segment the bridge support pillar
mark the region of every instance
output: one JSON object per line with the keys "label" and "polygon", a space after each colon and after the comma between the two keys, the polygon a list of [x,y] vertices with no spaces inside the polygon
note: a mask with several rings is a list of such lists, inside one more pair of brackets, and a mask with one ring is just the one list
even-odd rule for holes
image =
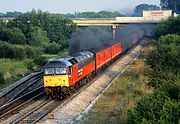
{"label": "bridge support pillar", "polygon": [[112,30],[112,39],[115,39],[116,29],[116,25],[113,25],[111,26]]}

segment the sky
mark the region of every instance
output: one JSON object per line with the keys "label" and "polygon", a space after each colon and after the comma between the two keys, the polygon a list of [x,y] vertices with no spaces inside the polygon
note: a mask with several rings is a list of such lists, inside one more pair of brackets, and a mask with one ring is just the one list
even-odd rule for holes
{"label": "sky", "polygon": [[68,13],[81,12],[94,11],[96,12],[104,10],[111,11],[119,11],[125,13],[129,13],[129,9],[132,12],[136,5],[137,5],[142,3],[158,5],[160,4],[160,0],[0,0],[0,12],[4,12],[15,11],[25,12],[30,11],[33,9],[39,9],[45,11],[47,11],[53,13]]}

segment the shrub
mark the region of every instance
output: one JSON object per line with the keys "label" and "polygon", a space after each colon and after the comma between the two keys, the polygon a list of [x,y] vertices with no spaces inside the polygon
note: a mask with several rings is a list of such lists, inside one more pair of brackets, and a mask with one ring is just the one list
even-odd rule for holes
{"label": "shrub", "polygon": [[157,38],[158,37],[162,35],[171,34],[178,34],[179,36],[180,32],[180,29],[179,31],[180,27],[180,16],[176,17],[173,17],[168,20],[163,22],[159,24],[158,23],[156,34]]}
{"label": "shrub", "polygon": [[37,50],[36,52],[35,48],[28,46],[26,46],[25,49],[27,57],[28,58],[34,58],[37,54]]}
{"label": "shrub", "polygon": [[0,29],[0,35],[1,33],[0,38],[1,40],[6,41],[13,44],[26,44],[26,38],[21,29],[17,28],[4,28]]}
{"label": "shrub", "polygon": [[0,41],[0,58],[13,58],[13,53],[12,48],[10,44],[6,42]]}
{"label": "shrub", "polygon": [[180,94],[180,90],[179,92],[180,87],[177,85],[173,85],[168,88],[168,91],[165,87],[165,89],[157,90],[154,94],[147,96],[146,96],[141,100],[140,100],[135,108],[130,110],[128,113],[128,118],[127,123],[130,124],[149,123],[173,123],[178,124],[178,122],[180,115],[180,111],[179,106],[180,108],[180,102],[179,104],[178,99],[174,99],[171,94],[173,90],[173,94]]}
{"label": "shrub", "polygon": [[26,52],[24,47],[19,45],[14,45],[13,48],[13,57],[18,60],[22,60],[26,58],[27,57]]}
{"label": "shrub", "polygon": [[147,66],[148,64],[150,68],[147,74],[147,75],[149,78],[149,85],[154,87],[156,88],[168,82],[166,81],[174,81],[179,78],[180,72],[180,57],[179,59],[180,53],[180,36],[171,34],[172,35],[161,36],[155,44],[155,48],[152,52],[151,51],[147,57],[147,62],[146,60]]}
{"label": "shrub", "polygon": [[57,43],[53,42],[54,43],[50,43],[45,46],[45,53],[52,54],[57,54],[59,51],[59,45]]}
{"label": "shrub", "polygon": [[28,69],[33,71],[35,69],[33,69],[35,65],[36,64],[32,61],[34,60],[26,59],[24,62],[25,67]]}
{"label": "shrub", "polygon": [[36,56],[34,60],[33,61],[34,63],[41,67],[45,65],[48,61],[47,61],[46,57],[40,56]]}

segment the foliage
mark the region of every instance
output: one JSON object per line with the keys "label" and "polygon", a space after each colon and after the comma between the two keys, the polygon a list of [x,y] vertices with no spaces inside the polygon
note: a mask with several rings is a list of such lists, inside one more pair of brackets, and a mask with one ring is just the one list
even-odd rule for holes
{"label": "foliage", "polygon": [[17,45],[13,45],[6,42],[0,41],[0,58],[14,58],[18,60],[21,60],[27,58],[32,58],[38,54],[41,54],[41,52],[35,48],[31,47],[27,45],[28,46]]}
{"label": "foliage", "polygon": [[26,38],[22,31],[18,28],[14,28],[13,26],[13,28],[9,28],[5,27],[6,28],[1,28],[0,31],[0,40],[10,42],[8,43],[17,44],[26,44]]}
{"label": "foliage", "polygon": [[6,14],[4,13],[0,13],[0,17],[8,18],[19,17],[17,16],[24,14],[21,12],[13,11],[15,12],[7,12]]}
{"label": "foliage", "polygon": [[10,83],[12,83],[17,80],[21,77],[27,74],[29,74],[30,71],[28,70],[27,69],[24,65],[24,60],[22,61],[20,60],[18,61],[14,59],[0,59],[0,72],[4,73],[3,74],[4,80],[3,84],[0,84],[0,88],[1,88],[8,85]]}
{"label": "foliage", "polygon": [[49,40],[47,36],[47,33],[40,28],[39,27],[35,27],[33,30],[33,33],[32,31],[30,38],[31,36],[29,43],[30,45],[35,46],[42,46],[44,44],[49,42]]}
{"label": "foliage", "polygon": [[97,12],[81,12],[80,14],[80,12],[73,14],[69,14],[71,13],[66,14],[65,16],[69,18],[108,18],[121,17],[125,15],[118,13],[120,12],[115,11],[115,12],[104,11],[100,11],[100,12],[95,13]]}
{"label": "foliage", "polygon": [[13,52],[11,47],[10,44],[9,44],[6,42],[0,41],[0,58],[12,58],[12,56]]}
{"label": "foliage", "polygon": [[34,63],[41,67],[45,65],[48,61],[46,58],[47,57],[41,56],[36,56],[33,61]]}
{"label": "foliage", "polygon": [[27,58],[33,58],[38,54],[42,54],[34,47],[32,47],[27,45],[25,48],[26,52]]}
{"label": "foliage", "polygon": [[156,88],[161,86],[161,85],[165,83],[169,80],[176,81],[180,76],[180,60],[179,55],[180,57],[180,50],[179,52],[180,46],[180,36],[171,34],[173,35],[168,34],[170,35],[162,36],[160,37],[156,44],[155,50],[154,50],[148,54],[150,55],[147,58],[147,64],[148,64],[150,68],[148,73],[149,79],[149,85],[150,85]]}
{"label": "foliage", "polygon": [[[45,36],[45,41],[49,41],[46,39],[49,39],[52,43],[53,41],[59,44],[61,44],[61,40],[63,42],[67,42],[67,38],[68,39],[69,39],[72,33],[76,31],[76,26],[71,20],[66,18],[64,15],[58,14],[51,14],[47,12],[43,12],[40,10],[37,11],[33,10],[32,11],[19,16],[14,20],[8,24],[10,27],[13,26],[17,27],[21,29],[25,35],[27,39],[27,43],[32,42],[38,41],[38,39],[43,40],[42,37]],[[39,43],[41,42],[40,40]],[[47,38],[46,36],[47,34]],[[69,43],[65,43],[67,44]]]}
{"label": "foliage", "polygon": [[45,46],[45,53],[52,54],[57,54],[59,51],[60,46],[56,43],[54,42],[52,43],[50,43]]}
{"label": "foliage", "polygon": [[26,57],[26,52],[24,47],[19,45],[14,45],[12,50],[13,54],[13,58],[17,59],[18,60],[22,60],[26,58],[27,56]]}
{"label": "foliage", "polygon": [[27,58],[24,62],[25,67],[29,70],[35,71],[33,70],[35,69],[33,69],[35,65],[36,64],[32,61],[34,60],[28,59]]}
{"label": "foliage", "polygon": [[[148,85],[149,85],[155,88],[155,90],[154,94],[147,96],[146,96],[141,100],[140,100],[135,108],[130,110],[128,114],[128,118],[127,123],[133,124],[146,123],[164,123],[168,124],[173,123],[178,124],[180,121],[180,101],[179,103],[180,95],[180,44],[180,40],[179,31],[178,29],[180,25],[179,24],[179,17],[177,18],[172,18],[168,21],[161,24],[159,25],[162,27],[158,27],[158,34],[159,38],[154,44],[155,49],[148,54],[146,63],[149,65],[149,69],[147,75],[149,79]],[[176,33],[174,34],[167,34],[169,33]],[[163,34],[166,36],[159,36]]]}
{"label": "foliage", "polygon": [[180,115],[180,104],[178,101],[178,99],[173,99],[175,98],[171,97],[171,92],[169,91],[174,91],[174,94],[179,94],[180,96],[180,86],[178,85],[174,85],[173,83],[172,87],[169,87],[168,90],[163,89],[155,91],[155,93],[151,95],[146,96],[141,100],[140,100],[135,108],[129,111],[127,123],[130,124],[149,123],[173,123],[178,124],[179,119]]}
{"label": "foliage", "polygon": [[172,10],[177,13],[180,13],[180,1],[178,0],[161,0],[160,6],[161,4],[162,9],[168,10],[168,9]]}
{"label": "foliage", "polygon": [[139,5],[137,5],[134,10],[135,15],[137,16],[141,16],[142,12],[146,10],[160,10],[160,7],[155,5],[141,4]]}
{"label": "foliage", "polygon": [[163,23],[158,24],[157,29],[157,30],[156,34],[157,38],[161,36],[161,35],[172,34],[176,34],[180,35],[180,16],[176,16],[178,17],[173,17],[171,18],[167,21],[161,22]]}

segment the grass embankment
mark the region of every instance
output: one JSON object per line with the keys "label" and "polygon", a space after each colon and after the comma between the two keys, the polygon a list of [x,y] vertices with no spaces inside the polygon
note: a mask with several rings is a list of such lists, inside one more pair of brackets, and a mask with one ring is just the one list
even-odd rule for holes
{"label": "grass embankment", "polygon": [[28,70],[24,63],[24,61],[20,61],[9,59],[0,59],[0,70],[3,75],[4,79],[3,84],[1,81],[0,84],[0,89],[10,84],[14,81],[19,79],[21,77],[27,74],[28,74],[29,71]]}
{"label": "grass embankment", "polygon": [[[4,87],[9,85],[15,81],[23,77],[24,76],[29,74],[35,71],[41,70],[43,66],[44,65],[38,66],[35,62],[34,64],[33,59],[27,59],[19,61],[14,59],[0,59],[0,89],[4,88]],[[50,60],[59,57],[57,56],[62,56],[67,54],[68,52],[67,48],[66,50],[59,52],[59,54],[43,54],[42,56],[46,58],[48,60]]]}
{"label": "grass embankment", "polygon": [[153,92],[154,91],[146,86],[147,78],[145,75],[145,72],[147,68],[147,66],[144,61],[145,61],[145,56],[147,55],[148,51],[152,49],[151,45],[148,45],[145,49],[143,54],[141,55],[139,59],[135,60],[123,74],[115,81],[113,83],[102,95],[95,104],[92,108],[87,115],[84,116],[80,122],[80,123],[85,124],[83,123],[90,124],[99,124],[104,123],[102,124],[108,123],[106,124],[112,123],[114,124],[125,123],[127,116],[127,114],[128,110],[136,105],[136,101],[142,97],[143,95],[148,94]]}

